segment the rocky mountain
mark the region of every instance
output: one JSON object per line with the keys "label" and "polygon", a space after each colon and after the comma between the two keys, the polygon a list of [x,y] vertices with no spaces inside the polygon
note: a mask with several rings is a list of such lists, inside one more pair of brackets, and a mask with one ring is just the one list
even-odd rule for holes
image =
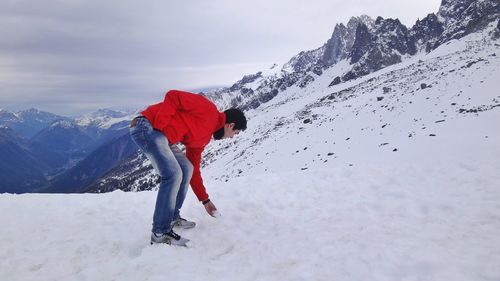
{"label": "rocky mountain", "polygon": [[483,31],[439,47],[427,54],[422,54],[355,80],[329,87],[330,79],[343,71],[342,67],[332,67],[304,89],[291,88],[257,109],[248,112],[251,126],[237,138],[223,142],[212,142],[205,154],[205,176],[214,180],[229,181],[237,177],[248,175],[268,175],[274,172],[328,169],[343,166],[367,165],[365,159],[387,159],[388,163],[400,153],[439,162],[435,156],[426,153],[428,146],[439,147],[444,151],[449,143],[459,139],[466,143],[457,154],[466,154],[467,145],[493,146],[499,142],[495,127],[500,114],[500,97],[497,78],[500,74],[500,41],[492,40],[493,24]]}
{"label": "rocky mountain", "polygon": [[77,163],[76,165],[50,181],[43,187],[38,190],[38,192],[61,193],[68,193],[81,192],[86,186],[91,184],[96,180],[114,167],[133,153],[137,151],[137,148],[131,139],[128,133],[115,138],[99,147],[82,160]]}
{"label": "rocky mountain", "polygon": [[402,55],[412,55],[416,54],[416,47],[412,37],[410,37],[408,29],[396,19],[385,19],[378,17],[375,22],[375,27],[371,30],[364,24],[360,24],[356,30],[356,37],[350,55],[350,63],[353,64],[352,69],[343,75],[341,80],[346,81],[357,78],[391,65],[398,63],[402,61]]}
{"label": "rocky mountain", "polygon": [[95,140],[85,150],[91,151],[105,144],[111,140],[128,132],[128,127],[131,119],[139,113],[131,110],[127,111],[120,111],[108,109],[101,109],[82,117],[76,118],[75,122],[90,136]]}
{"label": "rocky mountain", "polygon": [[342,82],[360,77],[388,66],[401,62],[404,56],[413,56],[420,50],[431,51],[444,43],[454,39],[458,39],[471,33],[482,29],[499,17],[499,1],[476,1],[472,0],[462,1],[450,1],[444,0],[437,14],[430,14],[422,20],[417,21],[412,28],[408,29],[396,19],[384,19],[378,16],[372,29],[360,24],[356,31],[356,38],[350,56],[350,61],[353,65],[352,69],[340,77]]}
{"label": "rocky mountain", "polygon": [[35,135],[31,140],[33,144],[58,153],[65,156],[69,159],[74,158],[78,158],[85,154],[84,150],[94,139],[75,123],[69,120],[58,120]]}
{"label": "rocky mountain", "polygon": [[339,24],[335,26],[332,36],[323,46],[318,49],[302,52],[295,56],[278,71],[273,72],[269,75],[260,74],[250,75],[255,79],[242,79],[231,87],[225,88],[206,94],[212,99],[220,101],[219,105],[223,108],[237,105],[243,109],[247,110],[256,108],[274,98],[280,93],[293,86],[303,88],[316,79],[327,69],[337,64],[345,65],[341,74],[333,78],[331,82],[331,86],[364,76],[381,69],[401,62],[405,59],[422,52],[428,52],[451,40],[461,38],[471,33],[485,28],[487,24],[496,21],[499,16],[499,2],[494,0],[475,1],[471,0],[449,1],[444,0],[437,14],[431,13],[410,28],[406,27],[397,19],[385,19],[379,16],[375,21],[367,16],[353,17],[346,26]]}
{"label": "rocky mountain", "polygon": [[0,125],[6,126],[12,128],[16,133],[25,138],[29,139],[36,134],[46,127],[53,123],[54,121],[64,119],[70,119],[58,115],[32,108],[27,110],[19,111],[15,113],[10,112],[6,110],[0,109]]}
{"label": "rocky mountain", "polygon": [[436,47],[451,40],[461,38],[471,33],[479,30],[485,27],[492,22],[499,20],[500,10],[500,5],[499,1],[493,0],[442,0],[437,16],[438,20],[443,26],[443,31],[436,39],[432,47]]}
{"label": "rocky mountain", "polygon": [[[244,77],[231,86],[203,94],[215,101],[221,109],[236,106],[246,110],[251,124],[248,130],[233,140],[212,143],[205,151],[203,166],[205,174],[213,179],[226,181],[240,175],[266,173],[282,169],[303,170],[313,168],[329,167],[331,163],[351,165],[362,160],[363,153],[374,153],[383,157],[391,157],[399,151],[410,147],[414,149],[438,136],[447,136],[464,122],[473,122],[473,114],[487,114],[500,108],[496,77],[500,75],[499,42],[498,1],[444,1],[438,13],[431,13],[409,29],[396,19],[371,18],[364,16],[351,19],[347,25],[338,24],[328,42],[318,49],[300,53],[280,68],[275,65],[269,69]],[[100,192],[115,190],[147,190],[157,180],[148,161],[138,155],[128,159],[96,182],[89,191]]]}
{"label": "rocky mountain", "polygon": [[76,118],[75,122],[86,130],[90,134],[94,137],[99,137],[105,132],[109,130],[119,130],[127,127],[132,117],[138,113],[134,111],[120,111],[109,109],[101,109],[81,117]]}
{"label": "rocky mountain", "polygon": [[352,17],[348,22],[346,26],[341,23],[336,25],[330,39],[321,47],[317,49],[300,53],[289,60],[283,67],[284,72],[290,73],[297,72],[321,71],[321,69],[327,68],[350,56],[354,45],[358,26],[363,25],[371,30],[374,28],[375,21],[368,16],[364,15],[357,17]]}
{"label": "rocky mountain", "polygon": [[334,29],[333,33],[331,37],[327,42],[324,47],[324,51],[321,60],[315,64],[321,63],[325,68],[329,67],[346,58],[351,54],[356,37],[357,28],[361,23],[371,31],[374,27],[375,21],[368,16],[364,15],[359,17],[354,17],[350,19],[346,27],[341,23],[336,25]]}

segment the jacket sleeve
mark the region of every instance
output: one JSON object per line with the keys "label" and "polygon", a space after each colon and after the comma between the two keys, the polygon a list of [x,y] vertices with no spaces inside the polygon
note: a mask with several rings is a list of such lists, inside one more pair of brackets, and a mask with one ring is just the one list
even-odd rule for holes
{"label": "jacket sleeve", "polygon": [[201,155],[204,149],[202,148],[192,148],[186,147],[186,155],[192,164],[194,169],[192,177],[190,183],[193,191],[197,197],[199,201],[206,201],[209,197],[206,191],[206,189],[203,183],[203,180],[201,176],[200,167],[201,159]]}

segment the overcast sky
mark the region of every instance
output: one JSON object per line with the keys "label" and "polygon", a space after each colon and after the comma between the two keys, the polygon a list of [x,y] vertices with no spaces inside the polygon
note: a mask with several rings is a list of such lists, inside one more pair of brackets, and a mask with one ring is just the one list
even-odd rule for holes
{"label": "overcast sky", "polygon": [[346,23],[351,17],[366,14],[372,17],[399,18],[402,23],[410,27],[420,18],[438,10],[441,0],[404,1],[400,0],[371,1],[367,0],[246,0],[157,0],[153,1],[99,0],[1,0],[0,8],[0,108],[15,111],[33,107],[59,114],[73,116],[101,108],[120,107],[138,108],[160,101],[167,89],[193,90],[206,87],[230,85],[245,75],[270,67],[274,63],[282,64],[301,51],[321,47],[330,37],[336,23]]}

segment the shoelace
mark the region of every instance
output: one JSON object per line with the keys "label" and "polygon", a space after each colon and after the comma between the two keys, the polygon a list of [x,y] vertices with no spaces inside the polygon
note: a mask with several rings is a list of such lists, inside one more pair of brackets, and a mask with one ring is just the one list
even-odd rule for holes
{"label": "shoelace", "polygon": [[172,230],[168,233],[166,234],[168,235],[176,240],[178,240],[182,237],[181,236],[177,234]]}

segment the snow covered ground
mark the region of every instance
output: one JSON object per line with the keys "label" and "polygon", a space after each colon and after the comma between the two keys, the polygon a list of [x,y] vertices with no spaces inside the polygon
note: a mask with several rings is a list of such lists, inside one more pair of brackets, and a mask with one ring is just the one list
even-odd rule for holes
{"label": "snow covered ground", "polygon": [[[156,192],[67,195],[40,194],[0,195],[0,280],[287,280],[500,280],[500,154],[498,129],[485,139],[482,130],[500,117],[497,109],[470,120],[469,128],[478,128],[470,137],[451,142],[449,146],[430,146],[424,154],[435,157],[416,157],[418,151],[408,152],[402,150],[396,157],[373,159],[352,166],[333,164],[329,168],[295,171],[271,172],[240,177],[227,182],[207,181],[213,199],[223,215],[218,219],[209,218],[190,192],[183,211],[185,217],[196,220],[199,225],[194,229],[179,232],[193,241],[190,248],[149,245],[149,231]],[[444,144],[455,136],[442,134]]]}

